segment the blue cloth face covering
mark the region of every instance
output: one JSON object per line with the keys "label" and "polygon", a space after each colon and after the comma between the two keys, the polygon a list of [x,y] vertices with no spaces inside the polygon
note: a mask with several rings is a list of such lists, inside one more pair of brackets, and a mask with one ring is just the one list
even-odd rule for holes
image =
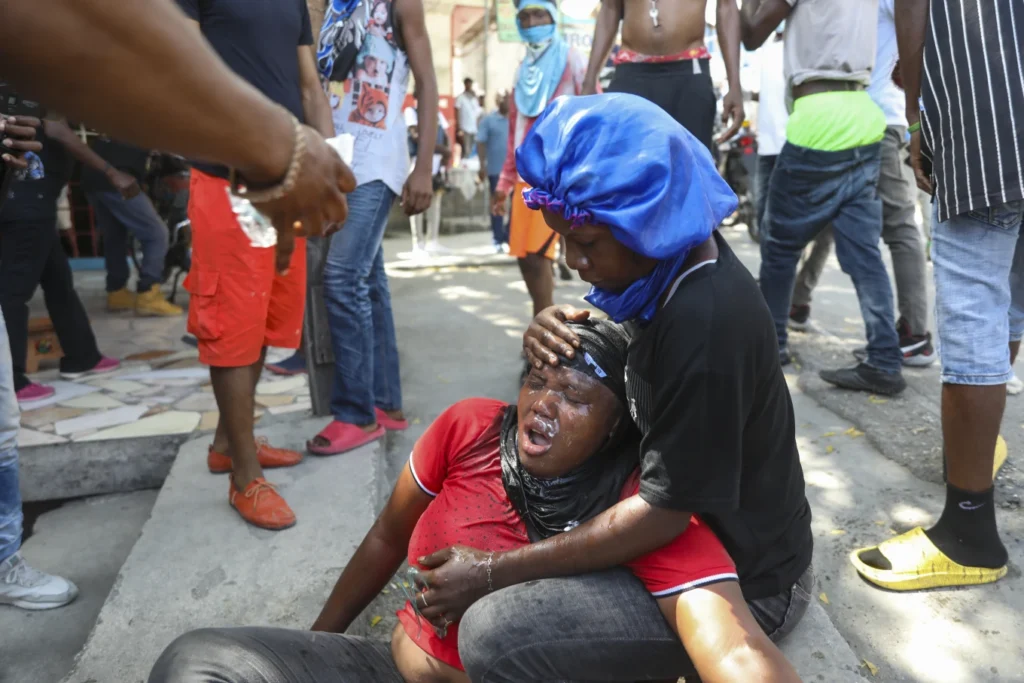
{"label": "blue cloth face covering", "polygon": [[706,241],[724,218],[733,213],[739,201],[721,177],[707,148],[657,105],[637,96],[618,93],[583,97],[559,97],[540,115],[516,152],[517,169],[530,188],[523,194],[529,209],[543,208],[565,217],[574,227],[589,224],[609,227],[615,239],[634,252],[659,261],[653,270],[619,293],[593,286],[585,299],[617,321],[649,322],[657,312],[659,300],[681,271],[690,250]]}
{"label": "blue cloth face covering", "polygon": [[527,45],[527,54],[519,69],[517,82],[514,91],[516,105],[520,113],[529,118],[535,117],[543,111],[554,94],[562,77],[568,62],[568,45],[557,30],[558,10],[551,0],[523,0],[518,5],[518,9],[537,7],[544,9],[550,14],[553,23],[523,29],[516,18],[520,37]]}

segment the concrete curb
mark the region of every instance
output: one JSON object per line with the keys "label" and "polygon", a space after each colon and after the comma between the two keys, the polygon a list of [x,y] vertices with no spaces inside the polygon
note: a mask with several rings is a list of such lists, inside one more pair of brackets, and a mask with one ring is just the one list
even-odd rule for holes
{"label": "concrete curb", "polygon": [[160,488],[167,476],[182,444],[195,436],[193,434],[172,435],[27,447],[19,449],[20,484],[23,500],[29,502],[73,498]]}

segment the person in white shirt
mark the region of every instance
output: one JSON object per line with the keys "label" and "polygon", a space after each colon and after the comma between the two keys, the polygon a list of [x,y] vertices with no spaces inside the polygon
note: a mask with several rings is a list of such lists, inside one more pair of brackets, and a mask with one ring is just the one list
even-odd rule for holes
{"label": "person in white shirt", "polygon": [[758,157],[755,180],[755,212],[758,231],[764,228],[763,218],[767,202],[769,182],[778,155],[786,139],[786,126],[788,115],[785,99],[785,78],[783,70],[783,32],[784,24],[780,24],[776,33],[758,52],[760,65],[760,84],[756,132]]}
{"label": "person in white shirt", "polygon": [[[432,161],[432,172],[434,195],[431,205],[426,212],[410,216],[410,228],[412,236],[412,254],[414,258],[430,254],[446,253],[450,251],[439,243],[439,232],[442,198],[445,191],[444,172],[450,156],[450,144],[447,132],[450,126],[442,114],[438,111],[438,126]],[[420,145],[417,108],[409,107],[403,111],[409,134],[409,144],[412,163],[414,169]]]}
{"label": "person in white shirt", "polygon": [[478,96],[474,90],[474,81],[467,77],[464,81],[465,91],[455,100],[456,118],[456,137],[462,148],[462,159],[470,158],[474,154],[476,137],[478,130],[478,123],[482,110]]}
{"label": "person in white shirt", "polygon": [[[915,219],[917,195],[913,172],[909,164],[909,147],[904,93],[893,83],[892,76],[898,58],[894,14],[894,0],[879,0],[876,60],[867,92],[885,114],[887,128],[881,144],[881,161],[878,191],[883,203],[883,223],[882,238],[890,250],[896,286],[899,318],[896,322],[904,366],[923,367],[931,365],[937,358],[928,329],[929,319],[925,255],[923,241]],[[789,325],[793,329],[805,329],[809,324],[811,294],[824,267],[833,240],[831,229],[821,232],[813,250],[799,271],[794,289]],[[859,359],[866,357],[866,350],[860,347],[853,354]]]}

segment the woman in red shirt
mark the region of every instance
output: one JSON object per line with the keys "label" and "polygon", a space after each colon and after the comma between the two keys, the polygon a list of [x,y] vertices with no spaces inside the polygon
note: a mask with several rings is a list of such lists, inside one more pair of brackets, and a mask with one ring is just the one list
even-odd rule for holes
{"label": "woman in red shirt", "polygon": [[[419,440],[385,508],[343,572],[310,633],[268,628],[207,629],[184,635],[167,649],[155,666],[149,683],[212,683],[449,682],[468,682],[458,652],[458,624],[447,619],[439,630],[418,613],[426,606],[424,592],[403,607],[390,645],[341,634],[387,584],[406,559],[415,567],[421,557],[457,543],[501,553],[555,535],[589,519],[638,490],[638,436],[625,404],[625,361],[628,338],[620,326],[602,320],[572,325],[582,344],[573,360],[531,371],[514,407],[492,399],[466,399],[444,411]],[[662,640],[676,643],[665,653],[676,676],[699,673],[705,681],[797,681],[796,674],[756,623],[743,599],[732,560],[710,529],[695,517],[684,533],[669,544],[627,565],[656,600],[667,622],[657,625]],[[650,663],[637,661],[630,680],[644,678]],[[485,574],[490,570],[485,559],[478,569]]]}

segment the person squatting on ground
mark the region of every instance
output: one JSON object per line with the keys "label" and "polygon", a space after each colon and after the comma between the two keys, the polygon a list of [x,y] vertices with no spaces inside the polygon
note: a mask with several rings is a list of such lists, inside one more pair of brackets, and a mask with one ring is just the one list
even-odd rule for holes
{"label": "person squatting on ground", "polygon": [[[436,626],[461,617],[461,658],[472,681],[603,680],[608,670],[625,671],[638,662],[662,662],[655,646],[631,648],[628,658],[611,648],[580,647],[569,662],[548,657],[552,631],[578,642],[627,640],[649,630],[650,615],[634,607],[646,599],[644,589],[627,575],[601,572],[638,558],[683,533],[695,513],[707,522],[734,560],[745,600],[762,629],[775,641],[786,636],[804,614],[812,588],[810,515],[796,443],[793,410],[782,369],[772,320],[754,281],[715,228],[734,211],[738,201],[719,174],[706,147],[655,104],[629,94],[558,98],[541,115],[515,155],[519,171],[531,188],[524,200],[567,240],[567,263],[593,286],[587,300],[631,331],[625,384],[630,415],[642,433],[640,492],[563,535],[495,554],[461,546],[426,557],[424,613]],[[536,370],[587,354],[574,347],[579,338],[563,322],[584,320],[587,313],[555,306],[534,319],[523,342]],[[657,670],[652,665],[648,678],[671,678],[681,673],[670,666]],[[537,614],[530,604],[564,604],[563,611]],[[514,657],[508,657],[508,632],[520,635]],[[490,564],[489,578],[478,567]]]}
{"label": "person squatting on ground", "polygon": [[[878,43],[868,93],[885,114],[886,130],[881,144],[878,192],[882,202],[882,239],[890,250],[895,278],[899,318],[896,323],[903,365],[913,367],[924,367],[932,364],[936,357],[928,328],[928,300],[924,245],[915,218],[917,191],[909,162],[909,147],[903,94],[892,80],[892,73],[898,59],[894,18],[894,0],[879,0],[878,29]],[[807,327],[810,314],[811,295],[824,268],[834,239],[833,231],[830,225],[816,237],[810,256],[803,261],[797,275],[789,318],[791,328]],[[855,357],[863,362],[867,357],[866,348],[854,350]]]}
{"label": "person squatting on ground", "polygon": [[885,135],[885,116],[865,90],[873,67],[878,19],[877,1],[847,3],[813,0],[744,0],[741,13],[743,41],[747,49],[756,49],[774,34],[779,23],[786,19],[784,41],[787,100],[791,113],[787,126],[787,141],[780,152],[771,178],[761,251],[760,287],[775,321],[782,364],[790,362],[787,327],[797,264],[805,247],[831,222],[836,238],[836,252],[842,268],[853,279],[867,333],[867,359],[854,367],[821,371],[821,378],[840,387],[889,395],[901,393],[906,385],[901,373],[901,353],[894,323],[891,285],[878,246],[882,228],[882,203],[877,193],[881,141]]}
{"label": "person squatting on ground", "polygon": [[[382,242],[390,209],[398,196],[405,214],[412,216],[428,210],[433,199],[432,154],[420,154],[410,174],[407,132],[403,112],[410,71],[415,78],[420,139],[434,140],[437,132],[438,94],[422,0],[333,0],[319,40],[318,63],[321,77],[328,86],[334,130],[354,136],[355,152],[353,167],[358,186],[348,199],[350,213],[341,230],[331,239],[324,269],[324,295],[335,360],[335,371],[331,401],[332,421],[307,443],[308,451],[321,456],[342,453],[383,437],[386,429],[401,430],[409,426],[403,414],[398,351],[389,287],[385,270]],[[362,67],[372,55],[383,66],[377,79],[365,79]]]}
{"label": "person squatting on ground", "polygon": [[552,265],[558,245],[557,234],[545,224],[541,213],[527,209],[521,195],[527,187],[516,168],[515,152],[535,121],[551,100],[562,95],[578,95],[582,92],[586,66],[583,56],[562,37],[557,28],[558,9],[552,0],[517,0],[517,24],[520,36],[527,46],[527,55],[517,70],[516,82],[509,100],[510,132],[505,163],[492,198],[491,214],[504,216],[510,192],[512,199],[509,244],[511,256],[516,257],[532,302],[534,316],[553,304],[554,279]]}
{"label": "person squatting on ground", "polygon": [[[19,480],[19,455],[17,447],[17,438],[20,426],[19,407],[15,392],[14,372],[6,327],[0,310],[0,604],[8,604],[25,609],[35,610],[59,607],[68,604],[78,596],[78,589],[72,582],[61,577],[47,574],[32,567],[24,560],[20,551],[23,535],[23,516]],[[7,166],[5,173],[28,171],[28,164],[23,155],[27,152],[38,154],[42,152],[42,144],[33,139],[40,122],[32,117],[8,117],[0,114],[0,138],[6,151],[0,162]],[[5,197],[0,197],[0,212],[5,204]]]}
{"label": "person squatting on ground", "polygon": [[[183,314],[182,308],[167,301],[160,289],[168,246],[168,228],[148,197],[141,189],[140,184],[146,172],[149,151],[105,137],[95,139],[91,149],[72,134],[74,141],[67,139],[74,147],[68,149],[84,163],[80,184],[95,214],[97,226],[103,238],[107,275],[107,308],[112,311],[133,311],[144,316],[174,316]],[[125,255],[129,246],[129,235],[141,244],[142,256],[135,293],[128,289],[129,271]],[[93,163],[83,160],[88,150],[94,157]]]}
{"label": "person squatting on ground", "polygon": [[[661,107],[712,151],[714,145],[713,132],[718,101],[710,73],[710,54],[705,45],[705,21],[707,0],[602,0],[598,16],[582,94],[596,94],[599,75],[607,60],[621,28],[622,46],[614,56],[615,71],[607,91],[629,93],[645,97]],[[725,65],[729,90],[723,99],[722,124],[729,124],[720,139],[728,139],[738,131],[744,120],[743,94],[740,82],[740,32],[739,17],[735,0],[715,0],[717,36]]]}
{"label": "person squatting on ground", "polygon": [[[448,545],[466,543],[497,553],[556,536],[637,492],[639,479],[639,435],[628,414],[625,381],[628,338],[620,326],[604,320],[569,324],[581,343],[576,359],[561,358],[561,365],[533,369],[514,406],[482,397],[460,401],[443,412],[417,442],[387,504],[343,572],[311,631],[264,628],[201,629],[180,637],[159,657],[149,683],[440,683],[469,683],[459,653],[480,646],[459,634],[459,624],[452,620],[438,630],[419,614],[429,599],[414,589],[399,615],[390,644],[343,634],[346,629],[387,584],[406,560],[415,567],[419,558]],[[550,644],[549,655],[567,669],[570,678],[592,680],[585,671],[572,671],[580,648],[613,650],[622,664],[604,672],[603,680],[635,680],[650,671],[701,675],[705,681],[797,681],[796,673],[760,628],[744,602],[733,563],[707,523],[694,515],[685,530],[660,548],[596,579],[628,584],[638,597],[633,609],[643,614],[643,628],[622,639],[564,639],[564,627],[539,633]],[[588,600],[585,593],[567,591],[530,607],[556,617],[580,612],[570,604]],[[499,635],[510,652],[518,645],[519,635],[509,631]]]}
{"label": "person squatting on ground", "polygon": [[19,404],[27,408],[56,394],[52,386],[33,382],[26,374],[29,343],[30,302],[37,288],[42,288],[47,311],[63,351],[59,366],[62,379],[73,379],[113,371],[119,367],[119,361],[101,354],[85,308],[74,287],[74,280],[57,225],[57,201],[71,174],[71,162],[64,146],[57,140],[65,133],[74,135],[61,121],[43,121],[37,135],[42,147],[39,152],[28,155],[30,165],[24,179],[12,181],[9,195],[0,210],[0,308],[3,312],[13,365],[13,381]]}
{"label": "person squatting on ground", "polygon": [[[300,452],[275,448],[253,434],[255,388],[262,371],[267,346],[297,348],[300,343],[306,287],[305,238],[297,238],[286,268],[275,268],[274,246],[251,218],[236,213],[227,167],[197,162],[192,169],[189,205],[193,244],[193,263],[184,285],[191,294],[187,329],[197,337],[200,361],[210,366],[211,379],[220,415],[207,463],[211,473],[229,473],[229,502],[247,522],[266,529],[283,529],[296,523],[294,512],[264,476],[263,468],[290,466],[302,461]],[[291,113],[295,129],[295,149],[300,151],[313,133],[300,126],[299,121],[309,121],[324,137],[333,136],[329,107],[316,70],[309,15],[305,3],[274,0],[255,13],[231,0],[178,0],[180,6],[225,62],[251,84]],[[292,164],[304,162],[302,154]]]}
{"label": "person squatting on ground", "polygon": [[[1019,115],[1024,108],[1024,78],[1018,46],[1024,44],[1024,14],[1015,0],[995,0],[985,3],[955,0],[896,0],[895,13],[906,114],[912,132],[911,155],[918,187],[933,194],[932,245],[942,386],[941,408],[946,496],[944,510],[934,527],[916,529],[850,555],[858,572],[871,583],[892,590],[912,590],[993,582],[1006,575],[1008,555],[997,531],[993,486],[998,435],[1006,400],[1006,388],[1024,331],[1024,247],[1020,238],[1024,207],[1024,147]],[[973,60],[973,69],[955,68]]]}
{"label": "person squatting on ground", "polygon": [[[497,110],[486,115],[479,121],[477,144],[480,163],[479,180],[488,182],[492,195],[496,190],[508,151],[509,125],[509,93],[499,92],[496,97]],[[500,253],[506,249],[509,241],[509,227],[506,217],[489,211],[493,245],[496,252]]]}

